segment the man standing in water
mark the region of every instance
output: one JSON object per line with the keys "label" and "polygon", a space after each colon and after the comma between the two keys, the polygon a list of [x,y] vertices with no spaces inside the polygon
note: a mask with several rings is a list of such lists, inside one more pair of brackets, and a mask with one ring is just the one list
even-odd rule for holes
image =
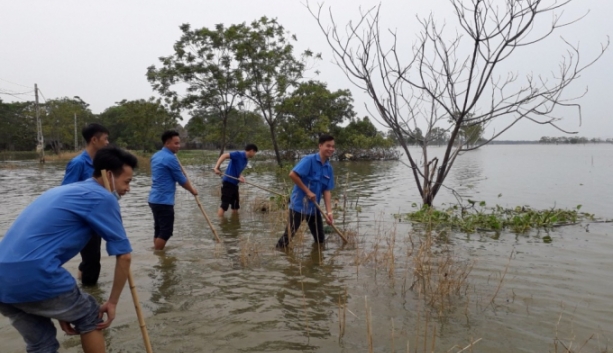
{"label": "man standing in water", "polygon": [[290,239],[294,236],[302,221],[306,219],[315,243],[324,244],[325,237],[321,213],[317,209],[314,203],[319,203],[323,193],[326,212],[325,219],[328,224],[333,224],[333,217],[331,205],[331,191],[334,187],[334,176],[329,160],[335,150],[334,138],[330,135],[325,134],[319,137],[319,152],[303,157],[299,163],[293,168],[289,175],[295,185],[292,191],[289,209],[289,223],[283,235],[276,244],[276,248],[285,248],[289,245]]}
{"label": "man standing in water", "polygon": [[[0,314],[9,318],[12,325],[22,336],[30,353],[40,353],[57,352],[60,345],[56,338],[56,329],[52,319],[56,319],[65,333],[71,335],[80,335],[82,347],[85,353],[105,352],[105,341],[101,330],[109,327],[115,317],[117,304],[129,272],[132,249],[122,223],[118,199],[129,191],[134,169],[137,165],[137,159],[129,153],[115,147],[106,147],[97,152],[93,162],[94,169],[93,176],[85,181],[57,187],[45,192],[21,212],[0,242]],[[108,254],[116,257],[115,273],[109,300],[100,306],[92,296],[80,290],[74,278],[62,266],[77,254],[90,239],[92,230],[105,240]],[[105,189],[102,174],[104,169],[113,191]]]}
{"label": "man standing in water", "polygon": [[173,235],[174,221],[174,209],[176,186],[176,182],[195,196],[199,194],[183,173],[179,162],[176,155],[180,148],[180,140],[179,133],[173,130],[169,130],[164,132],[161,137],[163,144],[163,148],[151,157],[151,170],[152,184],[148,202],[153,214],[154,222],[154,250],[163,250],[169,238]]}
{"label": "man standing in water", "polygon": [[[86,180],[92,177],[94,171],[93,160],[98,150],[108,145],[109,132],[103,125],[92,123],[82,129],[82,135],[86,142],[86,147],[84,151],[73,159],[67,164],[65,174],[61,185],[63,185]],[[91,286],[96,285],[99,277],[101,266],[100,262],[101,256],[101,237],[93,232],[90,240],[80,252],[82,260],[78,268],[79,272],[78,277],[84,286]]]}
{"label": "man standing in water", "polygon": [[233,213],[237,213],[240,207],[239,200],[239,182],[245,182],[244,178],[241,174],[247,165],[248,159],[253,158],[258,151],[256,144],[247,144],[244,151],[237,151],[229,153],[225,153],[220,156],[214,168],[214,172],[219,175],[223,175],[219,168],[222,162],[227,159],[231,159],[222,180],[221,199],[221,204],[218,213],[219,218],[223,216],[230,206]]}

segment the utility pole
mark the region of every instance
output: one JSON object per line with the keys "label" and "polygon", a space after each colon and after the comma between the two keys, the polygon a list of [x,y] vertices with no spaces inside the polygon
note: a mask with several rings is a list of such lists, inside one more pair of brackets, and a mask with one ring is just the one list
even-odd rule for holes
{"label": "utility pole", "polygon": [[35,108],[37,128],[37,151],[41,152],[40,153],[40,156],[39,163],[45,163],[44,150],[44,140],[42,130],[42,126],[39,115],[39,109],[38,90],[36,82],[35,85]]}
{"label": "utility pole", "polygon": [[74,115],[74,150],[77,151],[78,151],[77,140],[77,116],[75,112]]}

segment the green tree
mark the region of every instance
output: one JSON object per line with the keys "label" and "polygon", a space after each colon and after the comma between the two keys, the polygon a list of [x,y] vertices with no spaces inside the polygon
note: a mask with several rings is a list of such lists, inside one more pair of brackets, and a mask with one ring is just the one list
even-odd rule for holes
{"label": "green tree", "polygon": [[234,48],[239,37],[239,32],[236,26],[225,28],[223,24],[216,25],[214,29],[202,28],[192,30],[189,24],[184,24],[179,27],[183,33],[181,37],[174,45],[174,55],[160,58],[161,67],[150,66],[147,70],[147,77],[153,88],[161,94],[174,109],[192,109],[212,111],[221,122],[221,131],[219,139],[220,154],[223,154],[226,146],[228,119],[233,108],[240,98],[238,87],[241,76],[241,71],[235,58]]}
{"label": "green tree", "polygon": [[269,128],[271,139],[278,165],[282,165],[277,136],[277,129],[281,113],[278,109],[282,102],[289,97],[292,89],[298,85],[298,81],[302,78],[306,59],[313,56],[312,52],[306,51],[300,60],[294,57],[291,41],[297,41],[295,36],[289,37],[284,28],[274,19],[263,17],[248,25],[244,24],[233,26],[232,31],[236,30],[239,38],[235,43],[234,49],[242,76],[239,86],[242,95],[254,103],[258,108]]}
{"label": "green tree", "polygon": [[41,123],[45,140],[57,155],[65,148],[76,150],[79,146],[75,146],[75,114],[77,118],[76,129],[76,136],[77,144],[82,143],[81,131],[82,127],[93,121],[94,117],[87,104],[77,97],[73,98],[63,97],[65,98],[50,99],[41,105]]}
{"label": "green tree", "polygon": [[33,150],[36,146],[36,123],[34,117],[34,102],[23,102],[3,103],[0,98],[0,149],[5,150]]}
{"label": "green tree", "polygon": [[300,148],[312,148],[313,144],[317,142],[320,135],[331,132],[331,128],[351,119],[356,115],[353,109],[351,94],[349,90],[338,90],[334,92],[329,91],[325,83],[312,81],[299,84],[290,96],[283,100],[277,108],[279,115],[279,139],[283,149]]}
{"label": "green tree", "polygon": [[354,119],[345,127],[340,126],[336,126],[333,132],[335,136],[335,141],[339,149],[349,149],[347,150],[358,149],[388,148],[393,146],[394,140],[385,136],[385,134],[377,130],[368,117],[363,117],[362,119],[358,118]]}
{"label": "green tree", "polygon": [[[228,137],[226,141],[227,148],[241,149],[248,143],[255,143],[261,149],[272,148],[270,140],[267,126],[260,115],[253,112],[240,110],[232,110],[228,116],[226,129]],[[205,110],[193,110],[191,118],[185,127],[193,141],[201,144],[205,147],[212,148],[219,148],[219,137],[222,132],[221,120],[216,117],[215,113]]]}
{"label": "green tree", "polygon": [[159,99],[150,98],[149,100],[140,99],[131,101],[123,100],[112,107],[107,108],[99,117],[99,122],[109,129],[111,141],[120,146],[131,149],[139,149],[143,151],[151,151],[155,150],[157,146],[161,144],[160,137],[165,130],[174,129],[177,125],[177,115],[168,111],[164,106]]}

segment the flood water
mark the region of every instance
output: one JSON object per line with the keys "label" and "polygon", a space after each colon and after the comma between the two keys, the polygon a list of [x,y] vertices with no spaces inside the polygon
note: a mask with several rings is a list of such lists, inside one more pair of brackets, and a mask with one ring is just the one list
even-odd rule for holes
{"label": "flood water", "polygon": [[[217,218],[220,181],[210,173],[212,165],[187,165],[188,174],[200,192],[200,199],[223,242],[217,244],[193,197],[182,189],[177,193],[175,231],[164,252],[152,252],[153,221],[147,200],[151,180],[143,170],[137,174],[130,193],[120,201],[124,223],[134,249],[132,267],[154,352],[369,352],[369,328],[374,352],[407,352],[407,341],[411,352],[458,352],[475,340],[473,352],[557,352],[564,352],[562,344],[574,351],[588,341],[581,352],[603,352],[613,347],[613,223],[596,223],[564,227],[518,235],[510,232],[479,234],[452,232],[434,245],[440,255],[452,253],[455,261],[473,266],[461,295],[452,297],[444,313],[431,307],[416,287],[409,288],[414,276],[413,248],[424,236],[404,222],[396,222],[393,214],[412,210],[411,204],[421,202],[408,168],[397,161],[336,162],[332,165],[339,180],[333,197],[348,194],[347,229],[357,234],[355,242],[342,247],[332,232],[324,250],[313,248],[309,232],[302,241],[296,241],[294,250],[287,253],[273,250],[276,240],[282,233],[285,221],[281,212],[263,213],[256,211],[271,194],[248,185],[241,185],[241,214],[237,217]],[[602,218],[613,219],[613,145],[600,144],[577,146],[490,146],[460,156],[445,183],[465,198],[508,207],[528,205],[534,208],[580,208]],[[33,161],[0,162],[0,239],[23,208],[44,191],[61,183],[64,164],[39,165]],[[114,324],[106,332],[108,352],[145,352],[129,289],[125,287]],[[9,353],[24,352],[24,343],[5,317],[0,317],[0,352]],[[101,301],[109,296],[115,259],[104,256],[99,287],[87,290]],[[284,189],[283,181],[272,172],[250,173],[247,180],[277,190]],[[78,338],[68,337],[58,330],[63,352],[81,352]],[[457,201],[451,192],[444,188],[434,202],[439,206]],[[65,265],[76,276],[78,258]],[[391,269],[388,247],[393,246],[394,265]]]}

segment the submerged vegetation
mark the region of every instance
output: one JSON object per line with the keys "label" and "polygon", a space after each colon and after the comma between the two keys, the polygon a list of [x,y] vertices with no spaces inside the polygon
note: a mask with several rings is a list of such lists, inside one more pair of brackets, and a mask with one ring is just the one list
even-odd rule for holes
{"label": "submerged vegetation", "polygon": [[[446,227],[468,233],[473,233],[481,231],[496,231],[508,230],[517,233],[524,233],[533,229],[548,229],[561,226],[574,225],[586,221],[596,221],[594,215],[586,212],[580,212],[581,205],[577,205],[575,209],[570,210],[553,208],[542,210],[536,210],[526,206],[518,206],[514,208],[505,208],[499,205],[488,207],[484,201],[480,202],[469,200],[469,206],[455,205],[442,210],[427,206],[427,205],[416,211],[403,214],[394,215],[398,220],[407,220],[415,224],[425,225],[429,229],[436,229]],[[413,208],[418,206],[414,203]]]}

